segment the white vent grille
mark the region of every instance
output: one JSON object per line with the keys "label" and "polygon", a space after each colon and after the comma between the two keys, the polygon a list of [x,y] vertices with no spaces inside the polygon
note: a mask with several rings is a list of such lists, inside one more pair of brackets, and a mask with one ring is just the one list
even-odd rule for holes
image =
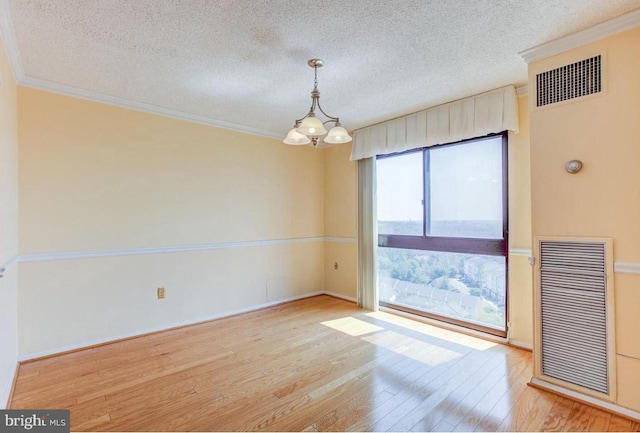
{"label": "white vent grille", "polygon": [[583,387],[604,394],[609,394],[608,357],[606,297],[606,276],[605,243],[563,241],[540,241],[541,311],[541,323],[542,373],[547,376]]}
{"label": "white vent grille", "polygon": [[602,65],[601,56],[600,55],[555,69],[541,73],[536,75],[537,91],[536,107],[540,107],[600,92],[602,89]]}

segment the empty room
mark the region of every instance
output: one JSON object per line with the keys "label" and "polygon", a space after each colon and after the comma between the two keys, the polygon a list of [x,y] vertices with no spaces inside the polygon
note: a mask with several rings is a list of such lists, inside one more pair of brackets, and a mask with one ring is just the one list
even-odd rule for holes
{"label": "empty room", "polygon": [[7,431],[332,431],[640,431],[640,149],[640,0],[375,1],[139,0],[0,0],[0,426]]}

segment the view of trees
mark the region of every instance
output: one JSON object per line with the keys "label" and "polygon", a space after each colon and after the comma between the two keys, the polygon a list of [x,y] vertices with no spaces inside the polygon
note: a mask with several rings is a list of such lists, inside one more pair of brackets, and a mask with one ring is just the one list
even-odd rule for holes
{"label": "view of trees", "polygon": [[481,256],[465,254],[445,253],[388,248],[379,248],[378,261],[380,280],[380,292],[381,300],[405,304],[441,314],[469,319],[496,326],[503,327],[505,319],[504,278],[504,259],[500,257]]}

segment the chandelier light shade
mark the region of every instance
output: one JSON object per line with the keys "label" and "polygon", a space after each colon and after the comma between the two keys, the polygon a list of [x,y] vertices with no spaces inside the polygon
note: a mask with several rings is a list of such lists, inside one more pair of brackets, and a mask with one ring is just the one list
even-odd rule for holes
{"label": "chandelier light shade", "polygon": [[316,117],[314,113],[310,113],[302,122],[300,126],[296,131],[300,133],[308,136],[319,135],[323,135],[327,133],[327,131],[322,122]]}
{"label": "chandelier light shade", "polygon": [[305,135],[298,132],[296,127],[293,127],[288,133],[285,139],[283,140],[285,144],[294,145],[305,145],[311,143],[311,140]]}
{"label": "chandelier light shade", "polygon": [[348,133],[344,127],[337,125],[332,128],[324,139],[325,142],[332,144],[339,144],[349,142],[352,138],[348,134]]}
{"label": "chandelier light shade", "polygon": [[[352,138],[345,129],[340,124],[339,118],[327,115],[320,106],[320,93],[318,89],[317,70],[324,65],[322,59],[312,59],[308,61],[308,65],[314,69],[314,87],[311,93],[312,103],[310,110],[304,117],[296,120],[294,128],[289,131],[286,137],[283,141],[285,144],[296,145],[311,144],[315,147],[318,145],[319,137],[325,135],[324,142],[330,144],[338,144],[350,142]],[[315,112],[316,108],[328,119],[323,121],[317,117]],[[335,125],[329,130],[324,126],[327,124]]]}

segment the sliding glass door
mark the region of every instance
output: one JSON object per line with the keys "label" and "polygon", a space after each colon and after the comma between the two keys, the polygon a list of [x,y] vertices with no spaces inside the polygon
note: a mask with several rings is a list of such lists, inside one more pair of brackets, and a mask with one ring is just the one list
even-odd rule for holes
{"label": "sliding glass door", "polygon": [[507,210],[507,133],[488,137],[379,157],[377,161],[377,182],[379,246],[378,250],[379,294],[381,305],[415,313],[501,336],[506,336],[508,231]]}

